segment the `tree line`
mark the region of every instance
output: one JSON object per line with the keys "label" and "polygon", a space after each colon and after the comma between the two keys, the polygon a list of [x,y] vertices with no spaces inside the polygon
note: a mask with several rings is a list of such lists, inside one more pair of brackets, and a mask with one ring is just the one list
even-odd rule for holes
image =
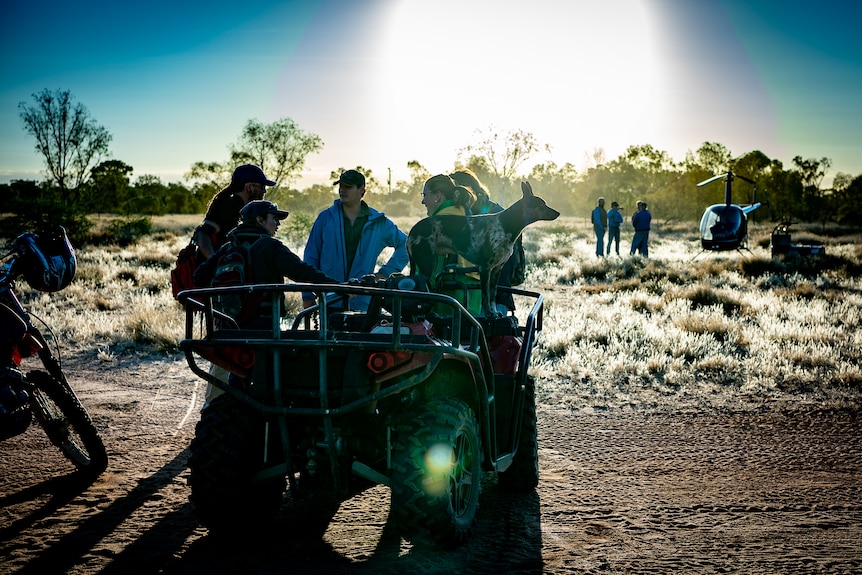
{"label": "tree line", "polygon": [[[791,167],[756,150],[735,156],[721,143],[705,142],[679,162],[649,144],[633,145],[617,158],[607,161],[601,148],[593,151],[586,168],[578,169],[572,164],[540,163],[525,174],[522,166],[544,148],[528,130],[502,132],[493,128],[476,131],[474,142],[461,149],[453,169],[470,168],[488,186],[494,200],[506,207],[520,198],[520,180],[529,179],[537,193],[563,214],[587,218],[599,196],[628,208],[643,199],[658,220],[697,221],[707,206],[725,201],[723,185],[697,186],[699,182],[730,171],[757,183],[734,179],[733,203],[764,202],[768,207],[752,213],[752,219],[801,222],[834,222],[854,226],[862,225],[862,175],[835,174],[830,188],[822,185],[832,163],[828,158],[793,158]],[[302,130],[290,117],[267,124],[250,119],[235,142],[229,145],[225,161],[195,162],[180,182],[163,183],[158,176],[143,174],[133,180],[134,167],[109,155],[110,132],[95,121],[84,106],[75,102],[70,92],[45,90],[18,105],[25,131],[36,139],[36,150],[43,158],[48,178],[41,182],[22,180],[0,185],[6,235],[37,228],[46,222],[61,223],[75,236],[85,234],[89,226],[88,213],[116,213],[133,219],[152,215],[204,213],[212,196],[228,183],[234,166],[254,162],[280,184],[266,196],[296,212],[313,215],[331,204],[336,195],[328,183],[299,189],[290,185],[300,177],[307,157],[324,146],[320,137]],[[370,169],[355,166],[367,176],[370,203],[394,217],[424,215],[420,200],[422,185],[432,174],[418,161],[410,161],[408,181],[382,182]],[[331,172],[333,182],[344,167],[338,167]]]}

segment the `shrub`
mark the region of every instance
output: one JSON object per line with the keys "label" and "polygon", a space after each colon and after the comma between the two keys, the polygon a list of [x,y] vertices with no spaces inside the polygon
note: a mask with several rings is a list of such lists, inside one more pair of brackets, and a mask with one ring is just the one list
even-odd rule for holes
{"label": "shrub", "polygon": [[109,243],[115,243],[122,246],[127,246],[150,234],[152,230],[152,222],[150,218],[146,217],[138,218],[123,218],[111,223],[107,229],[105,240]]}

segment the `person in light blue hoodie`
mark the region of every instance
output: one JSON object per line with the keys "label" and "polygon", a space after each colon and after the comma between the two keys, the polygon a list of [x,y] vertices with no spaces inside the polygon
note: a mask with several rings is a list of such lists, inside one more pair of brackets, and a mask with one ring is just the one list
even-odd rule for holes
{"label": "person in light blue hoodie", "polygon": [[[357,279],[369,274],[374,274],[381,278],[386,278],[393,273],[400,272],[410,263],[406,247],[407,235],[382,213],[372,208],[362,199],[366,192],[365,176],[357,170],[345,170],[333,185],[338,185],[339,198],[334,201],[333,205],[320,213],[312,226],[303,256],[304,261],[341,282]],[[350,310],[366,311],[370,298],[366,296],[356,296],[349,301]],[[386,247],[394,248],[394,252],[387,262],[376,270],[378,258]],[[315,304],[314,294],[303,292],[303,307],[308,308]]]}

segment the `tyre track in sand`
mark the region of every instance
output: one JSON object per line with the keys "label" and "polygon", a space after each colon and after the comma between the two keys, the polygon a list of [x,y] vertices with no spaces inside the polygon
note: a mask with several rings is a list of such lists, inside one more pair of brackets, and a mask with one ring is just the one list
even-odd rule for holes
{"label": "tyre track in sand", "polygon": [[186,417],[195,379],[181,359],[107,366],[80,364],[69,368],[74,384],[104,435],[111,459],[109,470],[92,485],[79,486],[69,479],[70,469],[37,427],[0,445],[0,573],[34,573],[249,573],[451,574],[686,573],[862,573],[862,426],[853,413],[796,411],[736,414],[628,412],[580,413],[544,406],[539,407],[540,483],[536,492],[517,496],[500,491],[492,474],[486,474],[474,536],[464,547],[449,552],[417,549],[400,540],[390,524],[388,489],[378,485],[339,505],[320,500],[286,501],[270,538],[239,544],[213,540],[195,522],[188,500],[186,453],[196,416]]}

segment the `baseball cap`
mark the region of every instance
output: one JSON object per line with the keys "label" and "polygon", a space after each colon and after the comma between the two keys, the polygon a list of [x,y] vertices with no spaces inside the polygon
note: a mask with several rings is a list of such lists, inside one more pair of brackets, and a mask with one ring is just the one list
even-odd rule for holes
{"label": "baseball cap", "polygon": [[354,185],[360,188],[365,186],[366,183],[365,176],[357,170],[346,170],[341,173],[340,179],[332,183],[336,185],[343,183],[346,185]]}
{"label": "baseball cap", "polygon": [[253,223],[258,216],[264,216],[270,213],[274,214],[278,220],[284,220],[288,215],[289,211],[280,210],[276,204],[267,200],[254,200],[247,203],[240,211],[240,218],[245,223]]}
{"label": "baseball cap", "polygon": [[275,186],[276,182],[267,179],[261,168],[253,164],[244,164],[237,167],[234,171],[232,177],[232,182],[237,184],[256,183],[267,186]]}

